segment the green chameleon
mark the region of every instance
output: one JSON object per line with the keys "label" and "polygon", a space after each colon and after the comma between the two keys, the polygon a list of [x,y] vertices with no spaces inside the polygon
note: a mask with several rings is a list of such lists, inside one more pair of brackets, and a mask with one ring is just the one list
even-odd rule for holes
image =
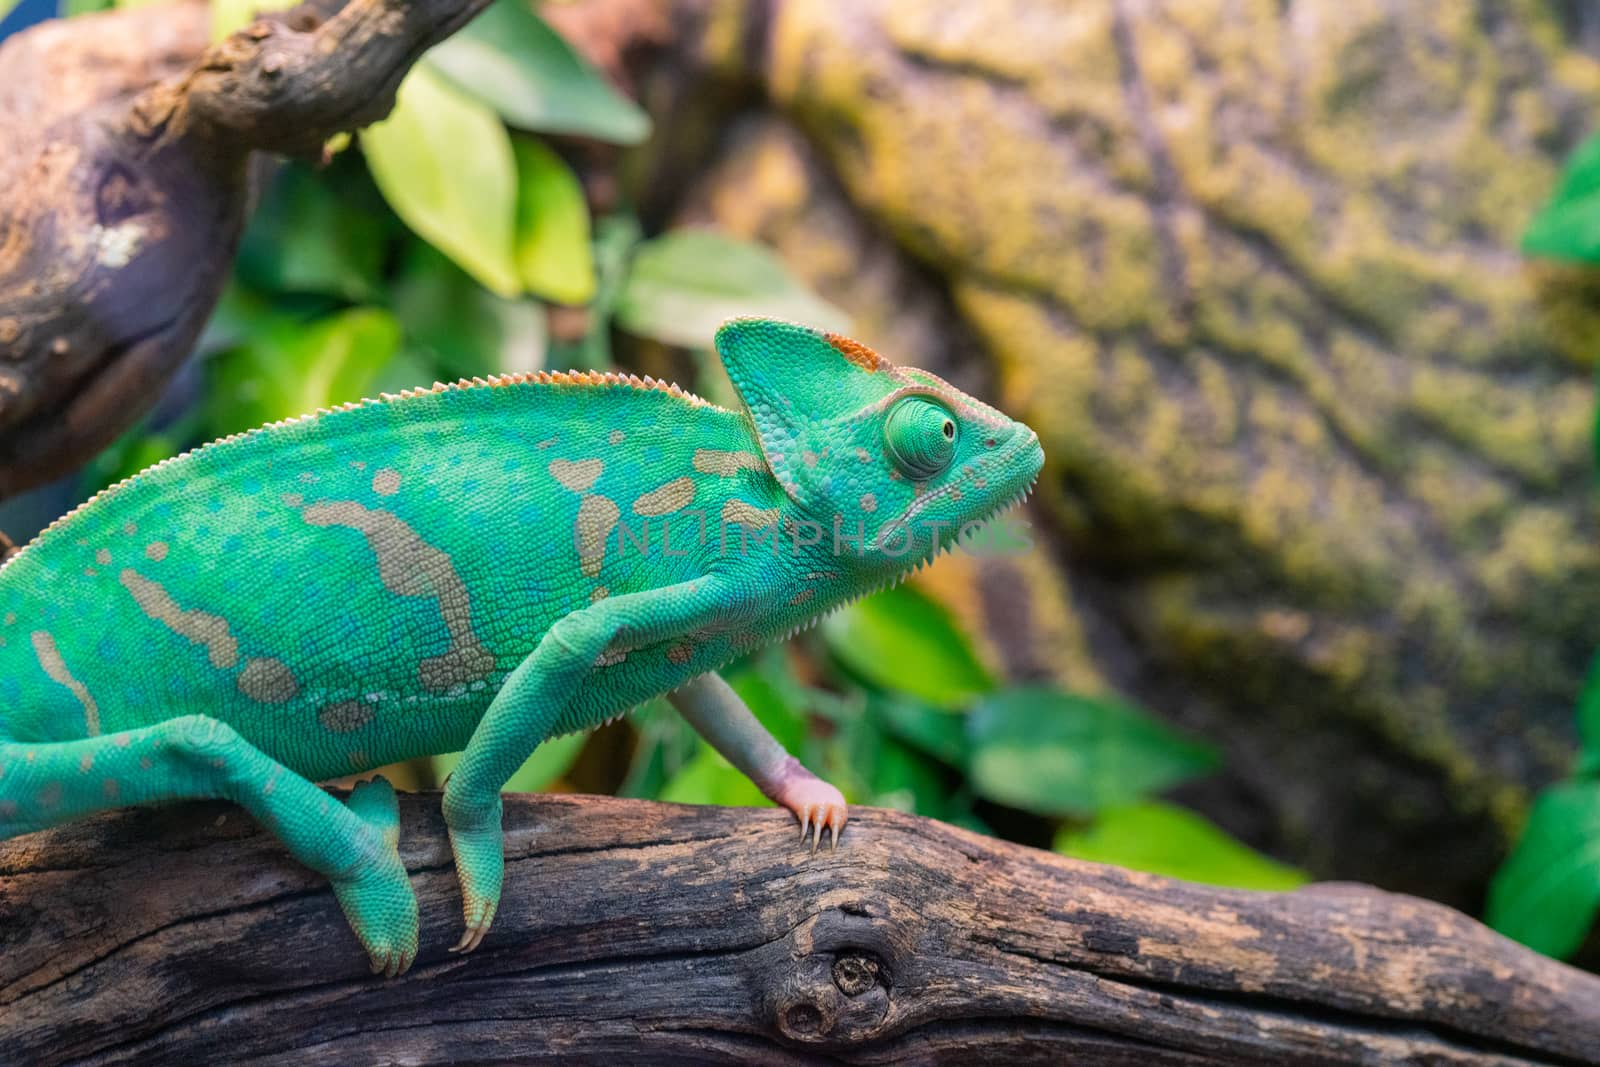
{"label": "green chameleon", "polygon": [[475,949],[493,920],[503,881],[500,788],[542,739],[591,727],[663,692],[701,735],[819,840],[825,827],[834,846],[847,818],[844,797],[787,754],[714,671],[736,658],[900,577],[1030,489],[1043,461],[1035,433],[924,371],[897,368],[858,342],[779,321],[741,318],[722,325],[715,342],[744,410],[729,411],[661,382],[605,373],[537,373],[442,385],[326,411],[230,437],[150,468],[91,499],[0,566],[0,840],[117,807],[186,798],[222,797],[242,805],[307,866],[326,876],[377,973],[403,973],[418,952],[417,903],[398,853],[398,809],[392,788],[377,776],[340,801],[312,783],[413,757],[466,749],[442,799],[464,901],[466,930],[455,950]]}

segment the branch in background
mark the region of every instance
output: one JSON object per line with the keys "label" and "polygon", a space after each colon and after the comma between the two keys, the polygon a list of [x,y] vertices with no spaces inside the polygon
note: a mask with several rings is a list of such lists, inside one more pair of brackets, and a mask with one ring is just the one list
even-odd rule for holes
{"label": "branch in background", "polygon": [[398,82],[426,49],[466,23],[488,0],[352,0],[342,8],[315,0],[206,47],[208,11],[199,3],[149,7],[45,23],[0,44],[0,143],[8,147],[0,156],[0,498],[44,482],[80,465],[134,423],[188,355],[225,284],[250,203],[249,156],[255,150],[314,156],[329,137],[381,119],[392,107]]}
{"label": "branch in background", "polygon": [[858,809],[838,851],[804,852],[786,814],[568,796],[506,797],[507,893],[486,945],[468,958],[446,954],[460,926],[458,888],[435,796],[404,796],[402,850],[421,901],[424,943],[415,969],[399,981],[374,980],[328,888],[233,808],[189,806],[119,814],[0,844],[0,1045],[18,1062],[350,1062],[527,1062],[560,1055],[625,1062],[741,1062],[1271,1064],[1293,1063],[1600,1064],[1600,979],[1531,953],[1446,907],[1355,885],[1323,885],[1279,895],[1205,887],[1073,861],[898,813]]}

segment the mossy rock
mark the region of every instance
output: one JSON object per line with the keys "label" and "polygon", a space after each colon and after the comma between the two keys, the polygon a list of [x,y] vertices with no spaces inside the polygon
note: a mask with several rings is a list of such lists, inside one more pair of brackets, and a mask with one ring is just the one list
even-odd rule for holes
{"label": "mossy rock", "polygon": [[[1600,67],[1571,47],[1542,3],[1390,4],[1369,0],[1086,2],[791,1],[774,7],[756,69],[773,101],[827,157],[829,173],[810,177],[746,145],[738,182],[703,194],[705,211],[776,241],[825,284],[890,244],[911,257],[902,269],[933,295],[932,333],[993,370],[993,395],[1040,431],[1049,458],[1039,497],[1050,534],[1043,568],[1073,571],[1058,674],[1100,677],[1226,744],[1241,796],[1271,811],[1277,848],[1324,875],[1365,879],[1474,907],[1533,790],[1569,769],[1573,703],[1588,659],[1600,643],[1600,559],[1593,513],[1593,335],[1552,272],[1524,264],[1515,245],[1570,150],[1600,115]],[[890,352],[910,357],[928,329],[890,330],[884,286],[834,293]]]}

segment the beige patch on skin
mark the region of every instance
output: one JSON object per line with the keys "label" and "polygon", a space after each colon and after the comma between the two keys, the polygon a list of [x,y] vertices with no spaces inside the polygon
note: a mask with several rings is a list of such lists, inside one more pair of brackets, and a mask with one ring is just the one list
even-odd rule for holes
{"label": "beige patch on skin", "polygon": [[781,512],[776,508],[761,509],[743,500],[734,499],[726,502],[721,510],[721,517],[724,523],[735,523],[754,528],[764,528],[776,524],[779,520]]}
{"label": "beige patch on skin", "polygon": [[790,598],[788,602],[790,606],[798,606],[807,602],[813,598],[816,592],[813,589],[807,588],[799,591]]}
{"label": "beige patch on skin", "polygon": [[684,476],[668,482],[658,488],[639,497],[631,506],[634,513],[641,516],[656,516],[668,514],[682,509],[692,502],[695,494],[695,484],[692,478]]}
{"label": "beige patch on skin", "polygon": [[96,551],[96,562],[102,566],[109,565],[112,561],[112,557],[110,551],[104,547]]}
{"label": "beige patch on skin", "polygon": [[734,451],[698,449],[693,453],[692,464],[697,472],[727,477],[735,475],[740,470],[760,471],[764,469],[764,463],[759,455],[746,451]]}
{"label": "beige patch on skin", "polygon": [[857,447],[856,451],[857,457],[861,462],[870,462],[872,457],[866,449]]}
{"label": "beige patch on skin", "polygon": [[452,645],[443,654],[420,661],[419,674],[424,687],[434,693],[486,678],[494,669],[494,657],[487,651],[472,626],[470,597],[448,554],[426,542],[415,530],[391,512],[368,508],[356,501],[331,501],[304,508],[302,518],[313,526],[347,526],[364,534],[375,557],[383,586],[398,595],[436,599]]}
{"label": "beige patch on skin", "polygon": [[874,512],[877,508],[877,500],[875,494],[871,493],[867,493],[862,495],[859,501],[859,505],[862,510],[868,512]]}
{"label": "beige patch on skin", "polygon": [[555,459],[548,466],[549,473],[567,489],[580,493],[589,491],[603,471],[603,462],[598,459],[571,461],[563,459]]}
{"label": "beige patch on skin", "polygon": [[389,468],[384,468],[377,471],[373,477],[371,484],[372,491],[378,495],[387,496],[393,495],[398,492],[401,482],[401,476],[396,470]]}
{"label": "beige patch on skin", "polygon": [[672,646],[667,650],[666,657],[672,663],[680,665],[686,663],[693,657],[693,646],[686,643],[680,643]]}
{"label": "beige patch on skin", "polygon": [[557,442],[557,438],[552,437],[541,441],[536,444],[536,448],[542,450],[551,447]]}
{"label": "beige patch on skin", "polygon": [[627,649],[605,649],[596,658],[593,665],[597,667],[606,667],[625,662],[627,655]]}
{"label": "beige patch on skin", "polygon": [[280,498],[282,503],[287,506],[297,508],[301,506],[304,502],[304,498],[302,494],[298,493],[284,493]]}
{"label": "beige patch on skin", "polygon": [[102,788],[103,796],[108,800],[114,801],[119,798],[120,790],[119,784],[115,779],[109,778],[103,779]]}
{"label": "beige patch on skin", "polygon": [[88,577],[95,577],[98,575],[98,571],[94,568],[90,567],[85,567],[83,570],[83,574]]}
{"label": "beige patch on skin", "polygon": [[802,460],[808,468],[813,468],[818,464],[819,458],[817,454],[811,451],[807,450],[802,453]]}
{"label": "beige patch on skin", "polygon": [[4,623],[7,625],[13,625],[16,621],[17,617],[15,612],[7,612],[4,618]]}
{"label": "beige patch on skin", "polygon": [[352,733],[368,725],[375,717],[370,705],[365,702],[352,700],[338,703],[324,707],[318,714],[319,721],[326,730],[338,734]]}
{"label": "beige patch on skin", "polygon": [[120,582],[130,593],[142,611],[149,617],[164,624],[174,632],[205,648],[212,666],[221,669],[233,668],[238,662],[238,641],[231,633],[228,622],[221,616],[198,609],[183,610],[160,583],[149,580],[130,568],[124,568],[119,575]]}
{"label": "beige patch on skin", "polygon": [[130,521],[123,524],[122,531],[124,535],[133,536],[137,531],[137,527],[135,523]]}
{"label": "beige patch on skin", "polygon": [[625,436],[624,431],[613,429],[607,438],[610,445],[615,446],[623,442]]}
{"label": "beige patch on skin", "polygon": [[35,798],[37,806],[41,808],[55,808],[60,802],[64,788],[59,781],[52,781],[40,788]]}
{"label": "beige patch on skin", "polygon": [[92,768],[94,761],[94,756],[92,752],[87,752],[80,758],[79,765],[79,773],[86,773]]}
{"label": "beige patch on skin", "polygon": [[581,573],[587,577],[595,577],[599,572],[604,560],[607,542],[620,516],[620,509],[615,502],[606,497],[598,495],[586,495],[581,502],[575,525],[575,537],[579,552]]}
{"label": "beige patch on skin", "polygon": [[604,586],[598,586],[591,591],[590,598],[591,603],[597,602],[606,598],[609,594],[608,588]]}
{"label": "beige patch on skin", "polygon": [[261,703],[278,704],[292,700],[299,692],[299,685],[292,671],[285,663],[275,658],[251,658],[246,664],[236,682],[237,689],[245,695]]}
{"label": "beige patch on skin", "polygon": [[147,545],[145,549],[146,556],[153,561],[159,562],[165,559],[168,555],[169,547],[165,541],[155,541]]}

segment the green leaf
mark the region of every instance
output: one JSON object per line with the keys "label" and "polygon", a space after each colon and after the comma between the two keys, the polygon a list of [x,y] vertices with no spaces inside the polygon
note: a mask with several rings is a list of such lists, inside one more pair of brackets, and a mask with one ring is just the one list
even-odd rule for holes
{"label": "green leaf", "polygon": [[356,201],[349,181],[334,181],[332,174],[315,175],[303,164],[286,165],[270,184],[242,240],[237,263],[238,276],[253,288],[277,292],[324,294],[355,302],[374,301],[380,293],[391,220],[362,174],[362,186],[382,216]]}
{"label": "green leaf", "polygon": [[1083,815],[1130,803],[1213,769],[1219,761],[1211,749],[1188,739],[1135,708],[1112,698],[1090,698],[1043,687],[1021,687],[998,692],[980,701],[967,718],[972,751],[968,774],[976,793],[992,801],[1045,815]]}
{"label": "green leaf", "polygon": [[878,698],[874,705],[888,729],[895,737],[953,767],[964,767],[968,753],[967,729],[964,717],[897,695]]}
{"label": "green leaf", "polygon": [[1578,704],[1577,721],[1580,744],[1579,766],[1576,773],[1579,777],[1600,778],[1600,653],[1591,662],[1589,672]]}
{"label": "green leaf", "polygon": [[407,384],[416,385],[435,378],[451,379],[510,372],[534,371],[544,366],[548,339],[544,309],[538,301],[524,298],[506,299],[486,290],[436,249],[418,240],[410,242],[392,286],[391,303],[404,328],[407,350],[430,368],[422,377]]}
{"label": "green leaf", "polygon": [[1291,890],[1309,881],[1309,875],[1297,868],[1283,864],[1246,846],[1203,817],[1182,807],[1152,801],[1104,810],[1087,829],[1062,828],[1054,840],[1054,851],[1065,855],[1201,883],[1259,890]]}
{"label": "green leaf", "polygon": [[70,18],[75,16],[113,9],[117,5],[111,0],[60,0],[58,8],[59,13],[62,18]]}
{"label": "green leaf", "polygon": [[762,795],[755,785],[709,746],[702,744],[695,757],[667,782],[658,799],[665,802],[730,806],[772,806],[772,802]]}
{"label": "green leaf", "polygon": [[1600,135],[1584,142],[1568,160],[1556,193],[1532,221],[1523,235],[1522,250],[1529,255],[1600,263]]}
{"label": "green leaf", "polygon": [[534,131],[580,135],[620,144],[638,144],[650,134],[650,120],[643,110],[616,90],[531,9],[526,0],[497,0],[467,26],[429,51],[423,62],[500,114],[509,124]]}
{"label": "green leaf", "polygon": [[908,586],[902,585],[863,599],[824,620],[820,634],[832,653],[858,676],[883,689],[905,693],[942,708],[958,709],[994,686],[990,676],[977,659],[968,642],[940,605]]}
{"label": "green leaf", "polygon": [[1520,840],[1491,881],[1486,910],[1486,921],[1498,931],[1537,950],[1558,958],[1569,955],[1581,945],[1600,905],[1600,781],[1559,783],[1538,795]]}
{"label": "green leaf", "polygon": [[799,709],[792,707],[769,677],[753,667],[727,671],[724,675],[725,681],[746,704],[759,722],[788,752],[798,753],[806,738],[807,730],[805,718]]}
{"label": "green leaf", "polygon": [[890,738],[884,738],[878,746],[869,779],[872,805],[938,818],[944,816],[948,791],[945,777],[934,763],[919,752]]}
{"label": "green leaf", "polygon": [[19,0],[0,0],[0,19],[4,19],[7,14],[16,6]]}
{"label": "green leaf", "polygon": [[356,307],[305,325],[283,316],[262,327],[243,345],[219,355],[210,365],[212,413],[210,432],[220,436],[360,398],[373,378],[396,352],[400,337],[399,323],[386,310]]}
{"label": "green leaf", "polygon": [[697,755],[702,742],[689,725],[660,697],[656,697],[634,710],[628,718],[637,736],[637,742],[629,768],[617,791],[617,796],[633,798],[658,798],[666,783]]}
{"label": "green leaf", "polygon": [[815,295],[793,278],[780,259],[764,246],[707,230],[695,229],[672,232],[641,244],[636,251],[615,309],[619,324],[629,332],[689,348],[708,345],[718,326],[728,318],[747,315],[772,316],[845,333],[849,328],[849,316]]}
{"label": "green leaf", "polygon": [[[535,792],[543,789],[566,773],[575,762],[589,738],[589,733],[580,731],[547,740],[539,745],[525,762],[512,775],[502,787],[501,793]],[[461,752],[433,756],[435,780],[442,783],[460,762]]]}
{"label": "green leaf", "polygon": [[451,257],[485,286],[503,296],[515,296],[522,288],[513,254],[516,213],[516,170],[510,138],[495,113],[423,65],[418,65],[402,81],[393,113],[385,120],[361,131],[361,147],[376,183],[393,209],[413,230]]}
{"label": "green leaf", "polygon": [[247,26],[260,14],[287,9],[295,5],[300,0],[210,0],[211,24],[211,41],[218,41]]}
{"label": "green leaf", "polygon": [[579,179],[559,156],[542,142],[520,137],[513,142],[519,183],[515,256],[520,276],[528,291],[562,304],[581,305],[592,299],[596,290],[596,275],[590,238],[589,212]]}

